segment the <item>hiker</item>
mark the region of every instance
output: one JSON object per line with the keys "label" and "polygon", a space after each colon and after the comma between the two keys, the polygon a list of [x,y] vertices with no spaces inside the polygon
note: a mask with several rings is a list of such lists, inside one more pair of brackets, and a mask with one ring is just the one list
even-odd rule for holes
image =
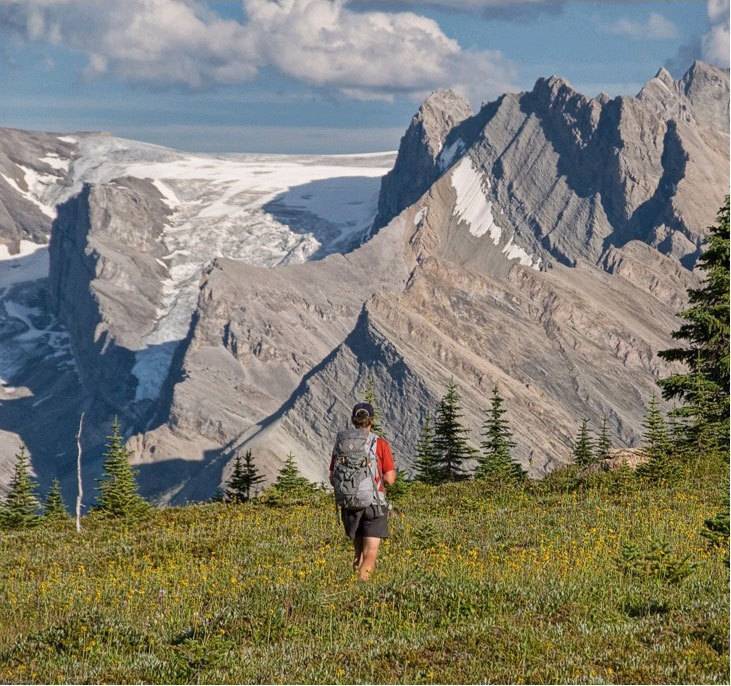
{"label": "hiker", "polygon": [[336,501],[347,536],[353,541],[354,549],[353,569],[362,581],[367,581],[374,569],[381,539],[388,537],[388,520],[389,506],[386,499],[384,484],[394,484],[397,475],[391,448],[388,442],[371,431],[375,411],[370,403],[360,402],[353,407],[351,418],[353,427],[339,432],[334,447],[330,467],[330,481],[334,488]]}

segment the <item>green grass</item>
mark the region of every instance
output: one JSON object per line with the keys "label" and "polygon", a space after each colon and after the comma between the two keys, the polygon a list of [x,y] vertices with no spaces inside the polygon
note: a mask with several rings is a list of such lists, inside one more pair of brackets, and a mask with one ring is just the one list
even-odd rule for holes
{"label": "green grass", "polygon": [[310,504],[288,507],[205,505],[154,511],[145,522],[128,526],[88,516],[81,536],[66,526],[0,534],[0,682],[421,682],[728,683],[728,572],[724,550],[713,550],[700,534],[704,521],[721,509],[724,493],[716,478],[672,488],[648,488],[606,477],[586,489],[559,477],[524,491],[495,492],[473,481],[439,488],[415,485],[399,500],[373,581],[362,585],[351,575],[351,550],[336,521],[331,499],[319,493]]}

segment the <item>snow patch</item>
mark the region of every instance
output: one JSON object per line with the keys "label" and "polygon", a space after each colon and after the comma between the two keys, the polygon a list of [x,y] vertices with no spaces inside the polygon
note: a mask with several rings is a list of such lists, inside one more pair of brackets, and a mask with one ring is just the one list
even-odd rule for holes
{"label": "snow patch", "polygon": [[64,159],[60,158],[57,154],[53,153],[49,153],[44,157],[40,158],[40,161],[57,170],[65,172],[68,170],[70,163],[70,159]]}
{"label": "snow patch", "polygon": [[524,250],[524,249],[513,242],[513,237],[511,237],[502,250],[502,252],[509,260],[518,259],[520,264],[536,270],[540,270],[540,259],[536,258],[535,259]]}
{"label": "snow patch", "polygon": [[48,245],[37,244],[30,241],[20,240],[20,252],[11,256],[7,245],[0,245],[0,287],[6,287],[20,283],[48,277],[49,264],[48,255]]}
{"label": "snow patch", "polygon": [[[455,208],[456,216],[468,225],[470,233],[476,237],[480,237],[487,233],[496,246],[499,242],[501,234],[501,228],[495,223],[492,212],[492,206],[485,194],[482,175],[478,173],[469,157],[465,157],[453,170],[451,180],[452,185],[457,195],[457,200]],[[489,185],[489,181],[485,178],[485,183]]]}
{"label": "snow patch", "polygon": [[180,204],[180,202],[177,196],[170,186],[164,183],[159,179],[154,179],[152,182],[153,186],[158,190],[163,197],[164,202],[168,205],[169,208],[174,209]]}
{"label": "snow patch", "polygon": [[422,222],[428,215],[428,207],[422,207],[415,215],[413,221],[415,226],[419,226]]}
{"label": "snow patch", "polygon": [[[24,190],[20,188],[14,179],[0,172],[0,175],[19,195],[38,207],[42,212],[54,220],[56,216],[55,208],[51,208],[40,201],[31,191],[27,172],[33,171],[18,165],[26,174],[26,184],[29,188],[29,190]],[[34,176],[38,176],[34,171],[31,177],[31,180]]]}
{"label": "snow patch", "polygon": [[79,142],[77,138],[73,136],[59,136],[56,138],[60,141],[72,144],[76,144]]}
{"label": "snow patch", "polygon": [[56,319],[39,306],[41,301],[39,297],[42,287],[38,284],[28,283],[0,290],[0,324],[6,333],[0,345],[0,381],[6,394],[14,394],[18,389],[7,384],[13,377],[30,369],[36,369],[39,364],[49,363],[56,372],[76,369],[68,334]]}

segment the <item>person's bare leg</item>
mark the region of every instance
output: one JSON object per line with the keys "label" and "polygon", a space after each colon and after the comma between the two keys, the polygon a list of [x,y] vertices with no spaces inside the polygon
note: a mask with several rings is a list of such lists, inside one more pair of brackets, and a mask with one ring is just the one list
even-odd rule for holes
{"label": "person's bare leg", "polygon": [[354,550],[353,571],[358,572],[360,567],[362,558],[363,550],[363,537],[357,536],[353,540]]}
{"label": "person's bare leg", "polygon": [[364,537],[362,540],[362,550],[361,561],[359,569],[359,578],[363,581],[368,581],[376,565],[376,560],[381,539],[376,537]]}

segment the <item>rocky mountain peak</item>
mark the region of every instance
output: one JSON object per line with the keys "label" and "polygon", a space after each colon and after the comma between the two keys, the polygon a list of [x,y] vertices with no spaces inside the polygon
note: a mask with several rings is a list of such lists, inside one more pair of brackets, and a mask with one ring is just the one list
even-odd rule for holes
{"label": "rocky mountain peak", "polygon": [[674,87],[675,83],[673,78],[669,71],[665,67],[661,67],[656,74],[654,78],[659,80],[669,86]]}
{"label": "rocky mountain peak", "polygon": [[534,97],[544,102],[547,106],[558,101],[565,101],[575,96],[580,95],[571,84],[569,81],[557,75],[553,75],[546,78],[539,78],[536,82],[532,91]]}
{"label": "rocky mountain peak", "polygon": [[455,125],[472,115],[472,108],[466,99],[450,88],[433,92],[421,105],[412,120],[410,128],[420,129],[423,143],[435,158],[440,153],[447,135]]}
{"label": "rocky mountain peak", "polygon": [[727,132],[729,125],[729,70],[719,68],[701,61],[696,60],[681,79],[678,84],[692,105],[695,117],[701,124]]}
{"label": "rocky mountain peak", "polygon": [[401,140],[397,159],[393,169],[383,179],[378,211],[373,227],[378,228],[384,226],[405,207],[411,205],[423,194],[442,172],[439,157],[448,134],[460,123],[472,115],[472,110],[467,100],[451,89],[434,91],[420,106]]}

